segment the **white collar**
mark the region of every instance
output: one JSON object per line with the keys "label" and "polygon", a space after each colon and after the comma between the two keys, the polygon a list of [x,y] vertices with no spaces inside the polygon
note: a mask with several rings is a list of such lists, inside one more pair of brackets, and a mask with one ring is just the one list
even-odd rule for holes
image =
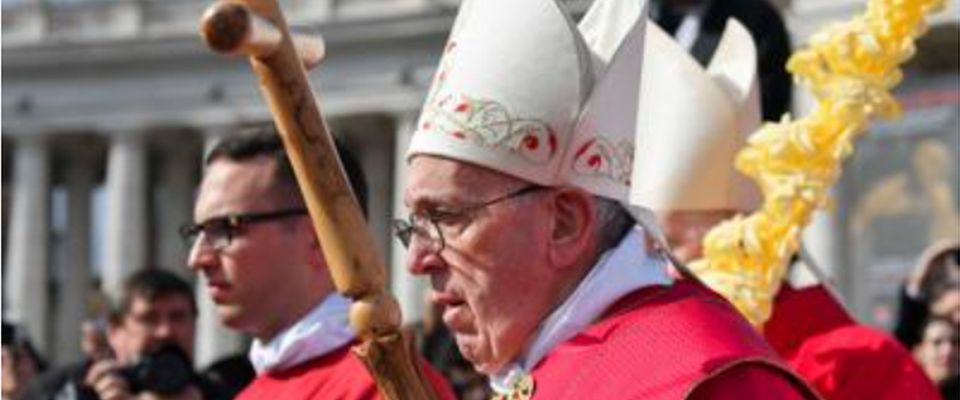
{"label": "white collar", "polygon": [[558,344],[569,339],[593,324],[608,308],[625,295],[645,286],[670,284],[672,280],[667,274],[667,261],[662,255],[649,253],[646,244],[645,233],[639,226],[628,233],[615,248],[605,252],[571,295],[553,312],[543,321],[534,339],[524,352],[513,363],[508,365],[499,373],[491,375],[490,380],[491,387],[498,393],[503,394],[509,393],[514,383],[528,373],[546,355]]}
{"label": "white collar", "polygon": [[350,301],[337,293],[329,295],[296,323],[286,328],[267,343],[258,340],[254,341],[249,352],[249,358],[258,374],[286,369],[336,350],[352,341],[355,337],[348,320]]}

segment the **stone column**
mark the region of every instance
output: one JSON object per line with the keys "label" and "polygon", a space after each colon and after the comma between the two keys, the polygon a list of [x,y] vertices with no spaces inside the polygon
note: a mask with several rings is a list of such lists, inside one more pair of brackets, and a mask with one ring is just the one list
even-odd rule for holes
{"label": "stone column", "polygon": [[368,219],[367,224],[378,249],[385,258],[389,252],[391,237],[390,222],[393,217],[393,198],[392,185],[386,184],[392,180],[392,159],[394,151],[390,137],[391,126],[379,117],[373,117],[369,120],[358,121],[359,129],[341,140],[355,157],[363,170],[367,185],[367,201]]}
{"label": "stone column", "polygon": [[185,277],[190,275],[186,263],[188,248],[177,231],[181,225],[192,221],[192,215],[194,194],[197,184],[197,176],[200,163],[200,147],[178,135],[182,140],[171,141],[163,146],[163,154],[159,177],[159,197],[156,203],[158,215],[155,241],[157,252],[157,265]]}
{"label": "stone column", "polygon": [[[0,237],[2,241],[2,249],[0,249],[0,255],[5,255],[2,259],[4,262],[9,259],[9,254],[8,250],[10,241],[9,237],[12,206],[15,189],[11,176],[10,181],[3,180],[0,190],[0,224],[4,236]],[[3,304],[7,304],[5,295],[3,298]],[[8,148],[13,148],[12,141]],[[9,154],[13,154],[12,150]]]}
{"label": "stone column", "polygon": [[147,223],[148,219],[147,210],[148,192],[147,155],[145,139],[140,132],[127,132],[113,135],[109,148],[106,178],[107,192],[107,219],[105,241],[104,263],[102,273],[103,290],[112,300],[118,301],[124,280],[133,272],[145,267],[147,263]]}
{"label": "stone column", "polygon": [[18,140],[14,156],[14,195],[11,215],[10,234],[7,283],[8,318],[24,326],[31,340],[43,352],[47,351],[48,318],[49,238],[50,155],[45,138],[31,134]]}
{"label": "stone column", "polygon": [[[390,287],[400,304],[404,318],[404,323],[410,323],[422,319],[423,313],[423,292],[427,286],[425,278],[412,276],[406,268],[406,251],[397,240],[391,240],[390,264],[391,272],[391,278]],[[397,115],[395,129],[393,177],[393,218],[405,218],[409,212],[403,202],[403,191],[406,185],[407,169],[405,154],[416,125],[417,117],[416,111]]]}
{"label": "stone column", "polygon": [[841,283],[842,271],[835,244],[837,239],[837,232],[842,232],[843,229],[837,221],[837,217],[833,211],[821,210],[814,213],[811,218],[810,223],[804,230],[801,240],[809,254],[822,272],[831,278],[831,284],[836,285]]}
{"label": "stone column", "polygon": [[55,356],[60,363],[79,359],[82,355],[80,340],[81,335],[80,324],[87,315],[87,307],[90,284],[90,256],[91,196],[95,172],[97,167],[90,151],[82,150],[67,158],[66,170],[64,175],[68,198],[67,230],[65,248],[66,254],[60,292],[57,334],[55,340]]}

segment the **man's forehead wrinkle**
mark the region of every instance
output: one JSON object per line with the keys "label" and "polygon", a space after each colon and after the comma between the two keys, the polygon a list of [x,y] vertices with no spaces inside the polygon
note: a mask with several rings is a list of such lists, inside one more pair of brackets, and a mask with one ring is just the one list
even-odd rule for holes
{"label": "man's forehead wrinkle", "polygon": [[488,168],[472,164],[439,157],[424,157],[413,161],[419,164],[417,178],[407,189],[404,196],[405,203],[413,210],[424,209],[442,205],[459,205],[475,202],[491,195],[508,189],[524,181]]}
{"label": "man's forehead wrinkle", "polygon": [[497,192],[513,186],[524,181],[519,179],[485,167],[468,164],[460,164],[457,173],[456,179],[472,197],[481,196],[493,192]]}
{"label": "man's forehead wrinkle", "polygon": [[457,186],[460,163],[453,163],[441,158],[425,157],[419,157],[414,159],[411,165],[415,172],[404,194],[404,201],[410,209],[421,209],[449,199],[449,193],[457,191],[453,188]]}

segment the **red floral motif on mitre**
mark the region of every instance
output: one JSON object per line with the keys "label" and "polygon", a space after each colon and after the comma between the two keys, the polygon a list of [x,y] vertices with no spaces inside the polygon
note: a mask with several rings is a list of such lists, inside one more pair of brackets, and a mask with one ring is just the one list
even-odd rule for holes
{"label": "red floral motif on mitre", "polygon": [[518,153],[528,160],[538,164],[546,163],[556,155],[558,150],[558,139],[552,128],[547,124],[539,120],[514,118],[503,105],[494,101],[472,99],[466,96],[445,95],[438,98],[428,106],[428,122],[424,122],[421,128],[427,131],[433,131],[448,135],[456,139],[469,141],[483,147],[503,149]]}
{"label": "red floral motif on mitre", "polygon": [[518,153],[531,162],[542,164],[550,161],[558,153],[558,139],[554,131],[547,123],[535,119],[519,118],[513,115],[499,102],[492,100],[476,99],[466,95],[449,93],[445,90],[450,70],[454,63],[456,42],[451,40],[446,47],[420,122],[420,131],[424,133],[438,133],[447,135],[455,139],[468,141],[487,148],[499,148]]}
{"label": "red floral motif on mitre", "polygon": [[625,185],[629,185],[632,171],[634,149],[631,142],[624,140],[615,145],[602,137],[595,137],[587,140],[577,147],[572,166],[573,171],[581,175],[605,177]]}

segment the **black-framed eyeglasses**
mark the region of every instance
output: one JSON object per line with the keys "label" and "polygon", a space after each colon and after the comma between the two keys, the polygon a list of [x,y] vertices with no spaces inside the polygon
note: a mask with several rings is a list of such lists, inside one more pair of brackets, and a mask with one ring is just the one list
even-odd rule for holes
{"label": "black-framed eyeglasses", "polygon": [[417,237],[427,245],[431,253],[438,253],[444,249],[446,245],[445,236],[441,227],[444,222],[459,220],[480,209],[511,199],[542,190],[550,189],[550,187],[538,185],[529,185],[501,196],[476,204],[461,208],[455,211],[428,210],[411,213],[407,219],[393,219],[392,228],[395,236],[405,248],[409,248],[413,238]]}
{"label": "black-framed eyeglasses", "polygon": [[214,249],[219,251],[229,246],[235,236],[247,225],[266,222],[308,214],[306,208],[296,208],[265,212],[235,213],[212,218],[199,223],[188,223],[180,227],[179,232],[182,237],[190,247],[199,239],[201,233]]}

